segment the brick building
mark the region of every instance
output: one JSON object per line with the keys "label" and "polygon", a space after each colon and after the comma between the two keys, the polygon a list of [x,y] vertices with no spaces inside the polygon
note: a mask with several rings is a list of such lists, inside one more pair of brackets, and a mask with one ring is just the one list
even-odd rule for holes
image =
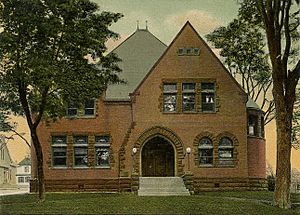
{"label": "brick building", "polygon": [[[263,113],[259,108],[246,94],[191,25],[188,21],[168,47],[146,29],[138,29],[113,51],[122,59],[120,66],[123,71],[121,77],[128,81],[128,84],[108,86],[107,90],[99,99],[88,101],[84,105],[69,107],[65,118],[49,125],[42,124],[38,131],[43,148],[46,191],[78,190],[87,191],[135,191],[139,189],[139,183],[143,177],[181,177],[189,191],[233,189],[263,189],[265,185],[265,143],[263,125]],[[36,177],[36,162],[33,157],[33,178]],[[31,187],[34,191],[35,184],[33,179]]]}

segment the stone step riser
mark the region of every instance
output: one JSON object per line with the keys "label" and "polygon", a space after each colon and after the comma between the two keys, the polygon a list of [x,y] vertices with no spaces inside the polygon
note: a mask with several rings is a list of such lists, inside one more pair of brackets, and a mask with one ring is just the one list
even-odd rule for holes
{"label": "stone step riser", "polygon": [[141,177],[140,179],[140,183],[138,193],[139,196],[171,196],[186,195],[190,195],[188,190],[186,189],[184,184],[182,178],[178,177]]}

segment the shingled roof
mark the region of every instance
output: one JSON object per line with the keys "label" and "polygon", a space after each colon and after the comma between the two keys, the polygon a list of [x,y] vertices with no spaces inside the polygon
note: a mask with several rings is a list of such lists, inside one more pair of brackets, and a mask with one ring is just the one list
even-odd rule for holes
{"label": "shingled roof", "polygon": [[156,62],[165,50],[167,46],[146,29],[137,29],[134,33],[123,42],[116,48],[112,52],[117,54],[120,59],[123,61],[119,63],[119,67],[123,70],[118,76],[128,82],[125,84],[121,84],[109,85],[106,94],[106,100],[123,99],[129,99],[129,94],[134,91],[134,90],[142,80],[151,68]]}

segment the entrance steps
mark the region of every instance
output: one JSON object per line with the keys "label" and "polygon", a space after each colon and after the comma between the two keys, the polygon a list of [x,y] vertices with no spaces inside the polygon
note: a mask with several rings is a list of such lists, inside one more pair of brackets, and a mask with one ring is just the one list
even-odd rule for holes
{"label": "entrance steps", "polygon": [[189,191],[187,190],[185,186],[182,178],[180,177],[140,177],[139,180],[139,186],[138,195],[141,196],[175,196],[190,195]]}

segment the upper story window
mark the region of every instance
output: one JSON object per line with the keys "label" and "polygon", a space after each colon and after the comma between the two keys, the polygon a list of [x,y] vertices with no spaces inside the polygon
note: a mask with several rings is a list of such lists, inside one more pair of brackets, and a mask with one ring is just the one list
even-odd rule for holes
{"label": "upper story window", "polygon": [[227,137],[222,137],[220,140],[218,148],[218,152],[219,162],[220,165],[232,165],[233,163],[233,154],[234,148],[233,143],[231,139]]}
{"label": "upper story window", "polygon": [[212,165],[213,163],[213,144],[210,138],[205,137],[200,140],[198,148],[199,150],[199,165]]}
{"label": "upper story window", "polygon": [[198,56],[200,53],[200,48],[192,47],[182,47],[178,48],[177,52],[178,56]]}
{"label": "upper story window", "polygon": [[71,103],[68,105],[67,114],[69,116],[76,116],[78,113],[78,105],[73,103]]}
{"label": "upper story window", "polygon": [[95,100],[92,99],[85,102],[84,116],[85,115],[94,115],[95,113]]}
{"label": "upper story window", "polygon": [[95,150],[96,166],[103,167],[109,167],[110,165],[110,137],[107,135],[103,135],[105,136],[95,136]]}
{"label": "upper story window", "polygon": [[163,108],[164,112],[176,112],[177,94],[177,85],[178,84],[174,83],[163,84]]}
{"label": "upper story window", "polygon": [[88,136],[74,136],[74,166],[79,167],[87,167],[88,165]]}
{"label": "upper story window", "polygon": [[[55,167],[63,167],[67,166],[67,140],[66,136],[53,136],[52,139],[52,165]],[[25,171],[26,173],[26,170]]]}
{"label": "upper story window", "polygon": [[183,112],[195,111],[195,83],[183,83],[182,86],[182,108]]}
{"label": "upper story window", "polygon": [[71,117],[75,117],[94,116],[95,114],[95,106],[96,100],[94,99],[90,99],[88,100],[82,104],[79,104],[74,102],[69,104],[68,107],[67,112],[67,116]]}
{"label": "upper story window", "polygon": [[215,83],[201,83],[201,102],[202,112],[215,112]]}
{"label": "upper story window", "polygon": [[27,166],[24,167],[24,172],[27,172],[25,173],[29,172],[29,167]]}
{"label": "upper story window", "polygon": [[252,136],[258,136],[258,117],[259,116],[250,114],[248,118],[248,134]]}

